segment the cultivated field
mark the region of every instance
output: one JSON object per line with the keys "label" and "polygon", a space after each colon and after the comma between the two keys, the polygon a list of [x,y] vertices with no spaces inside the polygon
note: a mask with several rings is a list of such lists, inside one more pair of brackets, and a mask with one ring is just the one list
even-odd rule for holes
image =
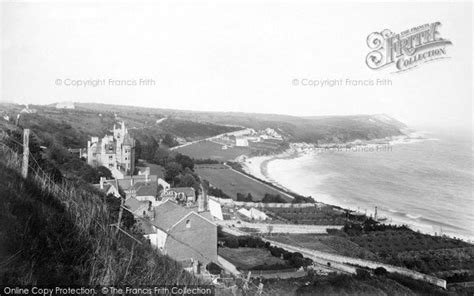
{"label": "cultivated field", "polygon": [[306,234],[305,234],[284,234],[279,235],[272,235],[268,236],[269,239],[288,244],[320,251],[332,253],[347,256],[357,257],[367,259],[376,259],[376,256],[371,252],[360,247],[356,244],[343,237],[335,235]]}
{"label": "cultivated field", "polygon": [[250,153],[250,149],[246,147],[234,147],[226,149],[222,149],[222,145],[207,140],[199,142],[193,144],[175,149],[174,151],[184,154],[196,159],[209,159],[209,158],[221,161],[232,160],[239,156],[244,154],[249,155]]}
{"label": "cultivated field", "polygon": [[428,274],[439,272],[458,271],[474,271],[474,247],[464,242],[447,238],[430,236],[408,230],[387,230],[385,231],[375,231],[354,236],[348,236],[341,234],[329,235],[303,234],[267,235],[269,239],[283,243],[315,250],[364,259],[373,260],[404,267]]}
{"label": "cultivated field", "polygon": [[265,248],[224,248],[218,248],[218,255],[221,256],[233,264],[238,268],[244,270],[249,270],[257,266],[266,265],[274,265],[278,264],[285,265],[287,264],[285,260],[272,256],[270,252]]}
{"label": "cultivated field", "polygon": [[427,235],[407,230],[405,231],[375,231],[360,235],[351,237],[349,239],[360,246],[376,253],[395,254],[408,251],[419,251],[443,249],[448,249],[468,247],[473,247],[463,241],[446,238]]}
{"label": "cultivated field", "polygon": [[271,215],[275,217],[287,222],[298,224],[321,225],[343,225],[345,221],[345,217],[343,213],[335,211],[331,206],[325,206],[323,207],[293,208],[266,208],[274,215]]}
{"label": "cultivated field", "polygon": [[243,193],[246,197],[249,192],[252,196],[254,201],[260,201],[264,196],[267,193],[274,195],[278,194],[288,200],[290,199],[281,194],[273,188],[265,184],[259,182],[249,177],[247,177],[230,169],[223,165],[196,165],[195,170],[202,179],[209,181],[211,185],[222,190],[226,194],[235,200],[237,193]]}

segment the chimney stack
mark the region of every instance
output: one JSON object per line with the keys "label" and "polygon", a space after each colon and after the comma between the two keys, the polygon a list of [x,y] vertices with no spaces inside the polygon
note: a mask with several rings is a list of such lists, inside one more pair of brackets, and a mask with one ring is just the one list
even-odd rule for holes
{"label": "chimney stack", "polygon": [[206,205],[207,193],[205,189],[204,189],[202,185],[201,186],[201,194],[199,194],[198,199],[198,212],[204,212],[206,209]]}

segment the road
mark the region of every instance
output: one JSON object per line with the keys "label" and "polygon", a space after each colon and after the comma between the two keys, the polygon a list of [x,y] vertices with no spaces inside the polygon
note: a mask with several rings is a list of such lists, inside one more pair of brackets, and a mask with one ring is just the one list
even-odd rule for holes
{"label": "road", "polygon": [[[170,150],[173,150],[184,147],[197,143],[208,140],[211,141],[211,140],[225,135],[230,133],[232,132],[227,132],[225,133],[224,133],[210,137],[203,139],[198,140],[190,142],[188,142],[184,144],[170,148]],[[245,130],[247,129],[244,129],[241,131]]]}

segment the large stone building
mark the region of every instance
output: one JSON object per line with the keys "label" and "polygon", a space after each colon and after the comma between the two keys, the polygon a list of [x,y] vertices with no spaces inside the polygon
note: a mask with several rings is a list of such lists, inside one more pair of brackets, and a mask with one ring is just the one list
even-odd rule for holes
{"label": "large stone building", "polygon": [[116,179],[120,179],[127,175],[133,174],[135,161],[135,141],[129,134],[125,126],[123,121],[119,129],[114,124],[113,135],[107,135],[100,139],[97,137],[92,137],[90,141],[87,144],[87,161],[89,165],[96,167],[103,166],[108,168]]}

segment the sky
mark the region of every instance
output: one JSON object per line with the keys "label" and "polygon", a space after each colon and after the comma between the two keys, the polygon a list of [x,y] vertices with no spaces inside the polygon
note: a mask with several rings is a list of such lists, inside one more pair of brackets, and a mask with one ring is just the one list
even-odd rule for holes
{"label": "sky", "polygon": [[[307,116],[387,113],[409,124],[472,126],[472,2],[415,2],[381,3],[282,1],[162,1],[158,3],[142,2],[71,2],[1,2],[1,71],[0,100],[21,103],[46,104],[63,101],[90,102],[192,110],[273,113]],[[394,73],[394,67],[374,71],[366,66],[365,59],[370,50],[366,42],[368,34],[388,29],[397,33],[425,24],[440,21],[439,35],[453,43],[445,48],[450,58],[423,64],[410,71]],[[309,86],[309,81],[342,80],[342,85]],[[372,86],[360,85],[378,79],[386,84]]]}

